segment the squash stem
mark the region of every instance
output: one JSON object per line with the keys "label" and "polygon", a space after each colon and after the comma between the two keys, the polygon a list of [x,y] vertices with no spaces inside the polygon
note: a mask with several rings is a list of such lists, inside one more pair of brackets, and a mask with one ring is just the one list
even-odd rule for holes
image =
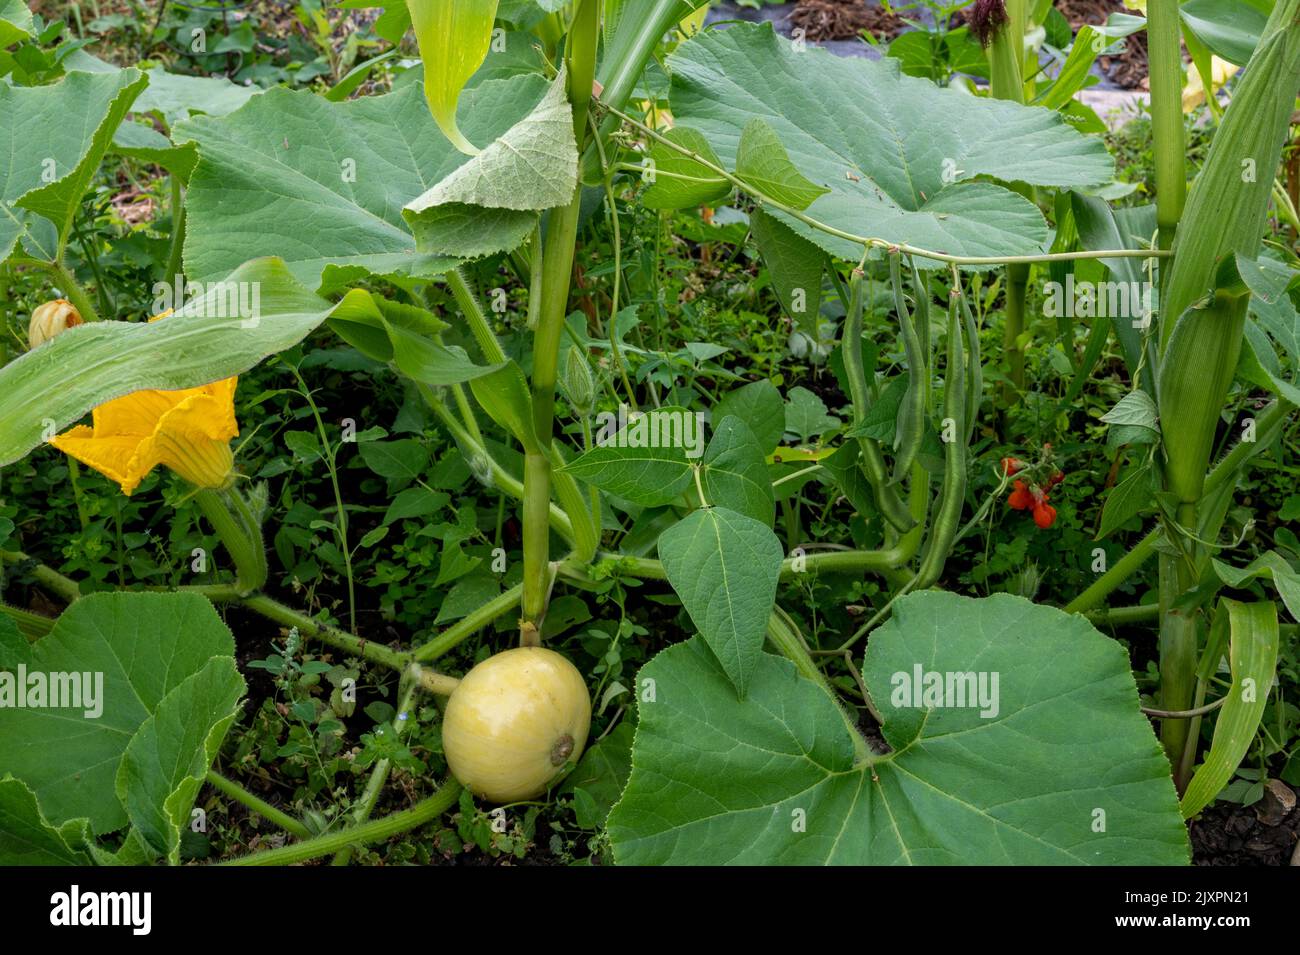
{"label": "squash stem", "polygon": [[300,839],[308,839],[312,832],[301,822],[266,802],[243,787],[213,770],[209,769],[206,774],[206,781],[219,791],[266,819],[282,830]]}
{"label": "squash stem", "polygon": [[381,841],[412,830],[435,820],[457,803],[461,790],[460,784],[450,779],[431,796],[406,810],[372,821],[275,849],[250,854],[219,864],[223,866],[256,866],[289,865],[332,854],[350,845],[363,845]]}

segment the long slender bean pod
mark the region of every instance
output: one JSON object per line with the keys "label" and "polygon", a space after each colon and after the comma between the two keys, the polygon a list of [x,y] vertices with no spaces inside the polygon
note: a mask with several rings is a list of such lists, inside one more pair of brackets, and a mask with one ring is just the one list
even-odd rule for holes
{"label": "long slender bean pod", "polygon": [[[851,277],[848,307],[841,337],[841,350],[856,422],[860,422],[865,416],[869,407],[867,380],[862,360],[860,344],[862,336],[862,274],[856,269]],[[878,442],[866,436],[859,438],[863,471],[872,487],[874,500],[886,522],[901,533],[906,533],[914,527],[916,522],[889,480],[883,456]]]}
{"label": "long slender bean pod", "polygon": [[[906,304],[901,276],[900,253],[893,253],[890,258],[890,275],[909,374],[908,384],[898,411],[894,446],[895,456],[892,481],[896,484],[907,474],[921,446],[926,420],[926,406],[930,380],[927,355]],[[919,288],[916,294],[919,303],[925,292]],[[922,312],[918,304],[917,316]]]}
{"label": "long slender bean pod", "polygon": [[933,585],[939,579],[959,528],[961,512],[964,504],[967,475],[966,410],[965,406],[967,384],[963,351],[963,329],[958,314],[956,289],[950,297],[944,394],[944,435],[949,437],[945,445],[944,481],[932,530],[922,557],[914,589],[922,589]]}

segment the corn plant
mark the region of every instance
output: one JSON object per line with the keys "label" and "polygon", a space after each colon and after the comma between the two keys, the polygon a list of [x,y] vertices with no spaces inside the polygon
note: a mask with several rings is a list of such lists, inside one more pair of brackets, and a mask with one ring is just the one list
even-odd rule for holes
{"label": "corn plant", "polygon": [[[276,89],[147,130],[121,122],[139,99],[178,81],[132,69],[75,72],[48,86],[0,86],[0,157],[6,156],[0,260],[45,274],[67,304],[44,314],[30,350],[0,369],[0,466],[57,450],[132,491],[161,466],[187,483],[235,566],[223,583],[83,595],[81,584],[15,550],[0,552],[70,604],[50,625],[17,611],[0,619],[0,673],[72,670],[79,658],[108,673],[108,692],[137,700],[109,732],[89,731],[57,710],[1,708],[0,816],[29,835],[0,840],[0,861],[179,862],[182,830],[205,781],[287,832],[286,844],[235,861],[259,866],[334,857],[435,821],[470,796],[506,805],[540,798],[583,758],[594,716],[587,681],[566,655],[544,645],[557,596],[620,583],[673,595],[694,635],[659,650],[625,691],[637,722],[629,775],[605,825],[617,863],[1186,864],[1186,820],[1214,800],[1248,750],[1267,700],[1280,641],[1276,603],[1220,598],[1219,591],[1267,579],[1295,615],[1300,578],[1279,553],[1234,568],[1219,540],[1235,483],[1284,428],[1297,396],[1269,341],[1295,348],[1294,269],[1261,253],[1267,210],[1300,82],[1300,0],[1277,1],[1184,205],[1177,3],[1150,0],[1158,226],[1136,238],[1106,201],[1116,169],[1101,139],[1074,128],[1063,113],[1105,40],[1144,28],[1130,20],[1082,35],[1057,77],[1036,76],[1023,39],[1045,3],[979,3],[994,85],[980,97],[903,74],[896,61],[844,60],[750,23],[698,31],[697,5],[679,0],[552,2],[529,26],[506,30],[492,0],[407,0],[423,81],[352,99]],[[384,646],[271,597],[267,494],[239,472],[232,401],[239,375],[314,335],[331,335],[407,385],[458,447],[476,486],[519,514],[520,581],[418,645]],[[1132,389],[1106,417],[1120,443],[1145,456],[1135,484],[1112,491],[1102,522],[1152,515],[1156,527],[1063,610],[1014,595],[960,596],[952,556],[1004,497],[1046,531],[1055,521],[1056,457],[999,462],[997,490],[980,502],[971,490],[989,359],[980,287],[1006,270],[1002,357],[1021,388],[1031,268],[1055,274],[1080,266],[1159,278],[1158,321],[1142,329],[1098,321],[1087,346],[1094,362],[1114,330]],[[440,696],[449,775],[427,799],[372,820],[393,761],[380,760],[341,828],[321,833],[210,769],[246,689],[216,606],[236,606],[400,675],[397,733],[416,698]],[[619,221],[632,203],[651,215],[728,204],[740,210],[790,327],[818,342],[822,306],[841,319],[836,343],[849,421],[758,376],[694,410],[633,373],[624,310],[633,307]],[[96,167],[110,150],[164,166],[185,206],[177,271],[202,291],[144,323],[99,314],[65,256],[75,214]],[[1092,624],[1131,613],[1103,601],[1159,554],[1160,708],[1142,708],[1126,651]],[[827,574],[872,581],[882,598],[835,647],[811,640],[780,590]],[[873,546],[808,548],[796,513],[779,538],[777,516],[801,481],[814,479],[880,527]],[[605,216],[613,238],[610,300],[575,309],[578,249]],[[1222,409],[1236,377],[1277,394],[1220,461],[1212,461]],[[443,668],[451,652],[501,618],[517,635],[459,679]],[[880,285],[904,374],[891,374],[865,330],[870,287]],[[508,316],[477,277],[510,269],[527,304]],[[334,444],[315,415],[339,510],[332,531],[351,555]],[[77,120],[39,137],[17,133],[54,112]],[[664,96],[642,82],[657,56],[671,81]],[[1218,701],[1205,702],[1224,657],[1233,685]],[[1213,744],[1200,752],[1200,721],[1217,710]],[[71,792],[60,781],[83,763],[95,774]],[[827,660],[843,661],[854,685],[828,677]],[[860,732],[860,717],[877,725],[883,745]]]}

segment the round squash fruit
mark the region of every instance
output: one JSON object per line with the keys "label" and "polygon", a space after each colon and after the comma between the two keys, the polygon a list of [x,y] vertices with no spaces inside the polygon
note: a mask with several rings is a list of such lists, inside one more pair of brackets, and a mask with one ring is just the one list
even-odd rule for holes
{"label": "round squash fruit", "polygon": [[564,656],[542,647],[519,647],[494,655],[471,669],[449,697],[443,721],[443,748],[453,777],[474,793],[499,804],[529,799],[544,793],[566,762],[576,761],[585,747],[590,724],[591,705],[588,690],[578,670]]}

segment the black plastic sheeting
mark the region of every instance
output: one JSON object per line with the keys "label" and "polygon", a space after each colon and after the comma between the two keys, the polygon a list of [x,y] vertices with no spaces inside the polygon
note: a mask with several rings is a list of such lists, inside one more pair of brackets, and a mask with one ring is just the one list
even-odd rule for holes
{"label": "black plastic sheeting", "polygon": [[[788,37],[791,29],[789,19],[797,3],[765,4],[757,8],[741,6],[727,0],[723,0],[710,7],[705,23],[714,24],[730,20],[741,20],[749,22],[771,22],[778,33]],[[821,47],[841,56],[880,59],[883,47],[875,47],[862,40],[849,39],[845,40],[815,41],[805,40],[809,44]],[[1090,71],[1100,81],[1089,88],[1097,90],[1124,90],[1104,76],[1098,64],[1094,63]],[[931,21],[930,11],[921,4],[917,8],[897,11],[905,18],[920,21]],[[880,3],[870,0],[861,0],[862,5],[879,7]]]}

